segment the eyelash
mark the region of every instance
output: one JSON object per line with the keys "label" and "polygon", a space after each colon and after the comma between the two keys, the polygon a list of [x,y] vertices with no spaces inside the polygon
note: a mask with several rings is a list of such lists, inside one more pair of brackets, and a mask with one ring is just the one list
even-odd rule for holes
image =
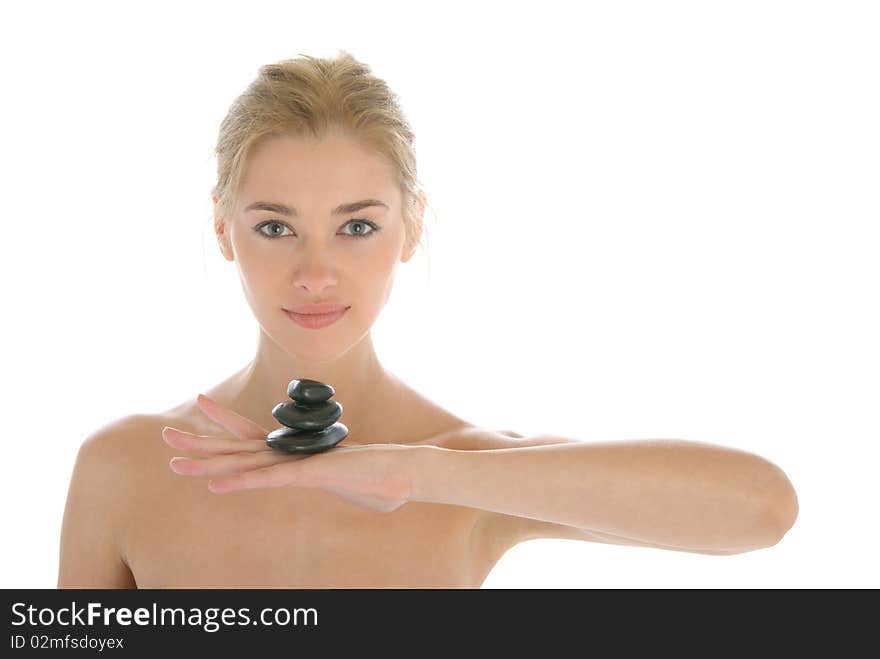
{"label": "eyelash", "polygon": [[[373,229],[369,232],[360,234],[342,234],[349,237],[356,238],[365,238],[380,231],[380,227],[370,220],[364,219],[351,219],[344,226],[354,223],[359,223],[367,225]],[[267,234],[261,231],[262,228],[269,225],[279,225],[287,228],[291,228],[284,222],[273,220],[260,223],[253,229],[267,239],[273,240],[284,236],[277,235],[273,236]]]}

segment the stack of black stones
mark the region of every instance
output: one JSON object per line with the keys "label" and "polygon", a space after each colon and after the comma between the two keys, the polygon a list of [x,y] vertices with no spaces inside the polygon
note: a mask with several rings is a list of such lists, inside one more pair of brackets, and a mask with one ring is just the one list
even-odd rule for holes
{"label": "stack of black stones", "polygon": [[331,386],[314,380],[301,379],[290,381],[287,392],[292,402],[281,402],[273,408],[272,415],[284,426],[269,433],[266,440],[270,447],[289,453],[317,453],[332,448],[348,435],[348,429],[344,424],[337,422],[343,411],[342,405],[338,402],[328,400],[336,392]]}

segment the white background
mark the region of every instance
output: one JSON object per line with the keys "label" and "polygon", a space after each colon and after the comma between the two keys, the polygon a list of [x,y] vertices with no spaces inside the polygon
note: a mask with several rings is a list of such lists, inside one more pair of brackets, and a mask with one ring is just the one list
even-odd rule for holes
{"label": "white background", "polygon": [[324,10],[293,2],[181,3],[4,3],[0,15],[2,171],[3,390],[7,422],[0,497],[3,534],[0,587],[55,588],[62,509],[76,452],[85,436],[114,417],[163,410],[224,379],[251,358],[257,329],[233,265],[222,259],[212,235],[210,194],[217,129],[230,104],[266,63],[299,55],[333,56],[342,48],[366,63],[396,91],[416,133],[420,176],[430,195],[427,248],[399,271],[394,294],[372,331],[383,364],[434,401],[477,424],[593,440],[672,437],[711,442],[758,453],[782,467],[797,489],[801,512],[794,528],[773,548],[725,557],[547,539],[517,545],[484,582],[487,588],[526,587],[878,587],[878,517],[880,202],[880,20],[872,2],[546,2],[332,3]]}

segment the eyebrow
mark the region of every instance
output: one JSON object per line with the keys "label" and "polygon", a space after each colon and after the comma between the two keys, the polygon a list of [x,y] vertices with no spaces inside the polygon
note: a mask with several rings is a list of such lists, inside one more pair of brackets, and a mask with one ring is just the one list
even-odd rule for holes
{"label": "eyebrow", "polygon": [[[257,201],[252,203],[245,208],[245,212],[253,210],[263,210],[293,217],[297,217],[297,212],[295,208],[286,205],[278,202]],[[341,204],[332,210],[332,215],[342,215],[355,212],[367,207],[380,206],[384,207],[388,210],[388,205],[378,200],[372,199],[365,199],[359,201]]]}

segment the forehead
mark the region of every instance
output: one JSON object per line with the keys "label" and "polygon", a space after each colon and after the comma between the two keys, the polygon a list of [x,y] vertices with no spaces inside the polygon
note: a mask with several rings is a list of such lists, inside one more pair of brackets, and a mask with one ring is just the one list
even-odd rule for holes
{"label": "forehead", "polygon": [[317,139],[313,137],[273,136],[262,141],[252,149],[246,161],[241,182],[242,202],[264,199],[295,202],[298,206],[312,203],[336,203],[356,198],[375,197],[390,204],[395,201],[396,182],[390,162],[381,154],[369,149],[352,137],[333,131]]}

